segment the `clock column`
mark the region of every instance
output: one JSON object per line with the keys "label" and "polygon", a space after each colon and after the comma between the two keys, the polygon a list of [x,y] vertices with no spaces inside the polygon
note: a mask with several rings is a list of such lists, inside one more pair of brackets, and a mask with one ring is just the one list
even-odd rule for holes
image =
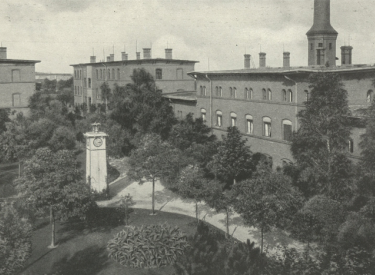
{"label": "clock column", "polygon": [[92,124],[92,132],[85,133],[84,135],[86,139],[86,180],[89,185],[90,183],[90,188],[95,191],[100,192],[106,191],[107,187],[107,170],[106,147],[106,142],[107,134],[99,131],[100,123],[96,123]]}

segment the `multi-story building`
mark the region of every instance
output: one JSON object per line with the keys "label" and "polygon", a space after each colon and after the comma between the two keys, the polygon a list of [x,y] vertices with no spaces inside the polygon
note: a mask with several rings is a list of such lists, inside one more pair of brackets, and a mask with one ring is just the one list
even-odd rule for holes
{"label": "multi-story building", "polygon": [[26,115],[28,112],[28,102],[29,98],[35,91],[35,64],[41,61],[31,60],[7,59],[7,47],[0,47],[0,108],[8,108],[13,111],[22,112]]}
{"label": "multi-story building", "polygon": [[[244,54],[244,69],[221,71],[189,72],[189,75],[196,80],[197,95],[168,95],[174,105],[175,112],[184,114],[190,111],[204,118],[208,124],[219,137],[224,134],[228,126],[237,126],[242,133],[247,139],[252,151],[262,153],[272,158],[275,167],[280,166],[285,162],[294,162],[290,150],[292,132],[298,129],[297,113],[304,108],[304,104],[309,98],[310,90],[308,80],[310,74],[319,72],[334,73],[341,75],[345,88],[348,92],[348,101],[354,117],[370,105],[374,95],[373,81],[375,73],[375,65],[352,65],[352,46],[341,46],[341,66],[336,66],[336,43],[337,33],[330,24],[330,0],[315,0],[314,7],[314,25],[307,33],[308,41],[308,67],[290,67],[290,52],[284,52],[280,59],[283,59],[283,67],[277,68],[266,67],[266,53],[259,53],[259,68],[250,68],[250,54]],[[352,137],[348,142],[348,153],[354,160],[360,156],[359,145],[360,135],[364,132],[365,128],[355,128],[352,132]]]}
{"label": "multi-story building", "polygon": [[158,89],[165,93],[189,91],[195,91],[195,81],[191,77],[187,76],[187,72],[194,71],[194,67],[197,61],[181,60],[172,58],[172,49],[165,49],[165,58],[151,58],[151,48],[143,48],[143,59],[140,58],[140,52],[136,52],[136,60],[128,60],[128,54],[122,52],[121,60],[117,61],[114,60],[114,54],[110,55],[105,62],[96,62],[96,56],[90,56],[90,63],[78,64],[71,65],[74,69],[74,99],[75,105],[86,103],[88,105],[100,103],[104,103],[101,97],[101,91],[100,87],[105,81],[112,89],[115,83],[122,87],[131,82],[131,76],[134,69],[143,68],[153,75]]}

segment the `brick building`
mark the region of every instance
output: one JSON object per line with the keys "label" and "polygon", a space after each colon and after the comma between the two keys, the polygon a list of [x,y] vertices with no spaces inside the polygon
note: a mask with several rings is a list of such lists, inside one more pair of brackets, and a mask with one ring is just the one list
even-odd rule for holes
{"label": "brick building", "polygon": [[9,108],[13,111],[19,112],[28,113],[28,99],[35,91],[35,64],[41,61],[31,60],[7,59],[7,47],[0,47],[0,108]]}
{"label": "brick building", "polygon": [[122,87],[131,82],[131,76],[134,69],[143,68],[153,75],[157,86],[164,93],[195,91],[195,82],[191,77],[187,76],[187,72],[194,71],[194,67],[197,61],[181,60],[172,58],[172,49],[165,49],[165,58],[151,58],[151,48],[143,48],[143,60],[140,56],[140,52],[136,52],[136,60],[128,60],[128,54],[122,51],[121,60],[117,61],[114,60],[114,54],[110,55],[105,62],[96,62],[96,56],[90,56],[90,63],[78,64],[71,65],[74,69],[74,101],[76,105],[85,103],[89,105],[93,104],[102,103],[100,86],[106,81],[112,89],[115,83]]}
{"label": "brick building", "polygon": [[[190,72],[190,76],[195,79],[197,88],[196,95],[192,94],[183,96],[173,95],[167,95],[175,107],[175,113],[184,115],[190,111],[197,116],[201,116],[219,137],[224,134],[228,126],[237,126],[242,133],[248,140],[248,144],[253,152],[260,152],[272,158],[275,167],[287,162],[294,162],[290,150],[290,141],[292,133],[298,129],[297,113],[304,108],[304,102],[309,98],[308,76],[312,73],[322,72],[340,74],[348,94],[348,101],[354,117],[368,107],[373,99],[373,91],[374,87],[372,83],[375,73],[375,65],[352,65],[352,46],[341,46],[341,66],[336,66],[336,43],[337,33],[330,24],[330,0],[315,0],[314,7],[314,25],[307,33],[308,67],[290,67],[290,52],[285,52],[280,57],[283,61],[283,67],[277,68],[266,67],[266,53],[259,53],[259,68],[250,68],[250,54],[244,54],[244,69],[234,70]],[[365,128],[355,128],[352,132],[352,138],[348,142],[348,153],[352,159],[356,159],[360,156],[359,145],[360,135],[364,132]]]}

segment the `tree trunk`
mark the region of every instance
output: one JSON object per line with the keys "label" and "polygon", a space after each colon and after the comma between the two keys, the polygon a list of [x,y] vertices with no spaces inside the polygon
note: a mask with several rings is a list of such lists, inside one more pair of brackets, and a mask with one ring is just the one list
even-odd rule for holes
{"label": "tree trunk", "polygon": [[229,238],[229,210],[230,209],[226,208],[226,234],[227,236],[225,237]]}
{"label": "tree trunk", "polygon": [[51,231],[51,243],[49,247],[50,248],[54,248],[56,247],[55,242],[55,218],[54,211],[52,206],[50,206],[50,215]]}
{"label": "tree trunk", "polygon": [[198,203],[199,202],[195,201],[195,205],[196,215],[197,223],[199,223],[198,212]]}
{"label": "tree trunk", "polygon": [[155,179],[153,179],[152,186],[152,215],[155,215],[155,209],[154,211],[155,205],[154,193],[155,189]]}
{"label": "tree trunk", "polygon": [[261,253],[263,253],[263,241],[264,233],[263,226],[261,226]]}

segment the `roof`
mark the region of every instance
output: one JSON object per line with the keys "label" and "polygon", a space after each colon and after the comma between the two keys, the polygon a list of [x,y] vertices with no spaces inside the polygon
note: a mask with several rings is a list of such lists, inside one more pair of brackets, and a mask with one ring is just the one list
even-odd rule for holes
{"label": "roof", "polygon": [[139,64],[152,63],[150,64],[157,63],[180,63],[178,64],[185,63],[199,63],[199,61],[175,59],[155,58],[153,59],[141,59],[131,60],[111,61],[101,62],[89,63],[85,63],[73,64],[69,66],[92,66],[106,64],[112,65],[129,64]]}
{"label": "roof", "polygon": [[0,64],[3,63],[30,63],[32,64],[39,63],[42,61],[38,60],[29,60],[13,59],[0,59]]}
{"label": "roof", "polygon": [[343,66],[329,67],[322,66],[296,67],[285,68],[281,67],[276,68],[268,67],[264,68],[244,69],[232,70],[210,71],[196,71],[190,72],[187,74],[193,77],[195,75],[237,75],[260,74],[283,74],[281,75],[290,74],[311,73],[324,72],[349,73],[354,72],[375,71],[375,65],[363,65],[362,64],[358,65]]}
{"label": "roof", "polygon": [[163,97],[170,99],[174,99],[188,101],[196,101],[197,99],[196,95],[196,91],[181,91],[183,92],[178,92],[162,94]]}

